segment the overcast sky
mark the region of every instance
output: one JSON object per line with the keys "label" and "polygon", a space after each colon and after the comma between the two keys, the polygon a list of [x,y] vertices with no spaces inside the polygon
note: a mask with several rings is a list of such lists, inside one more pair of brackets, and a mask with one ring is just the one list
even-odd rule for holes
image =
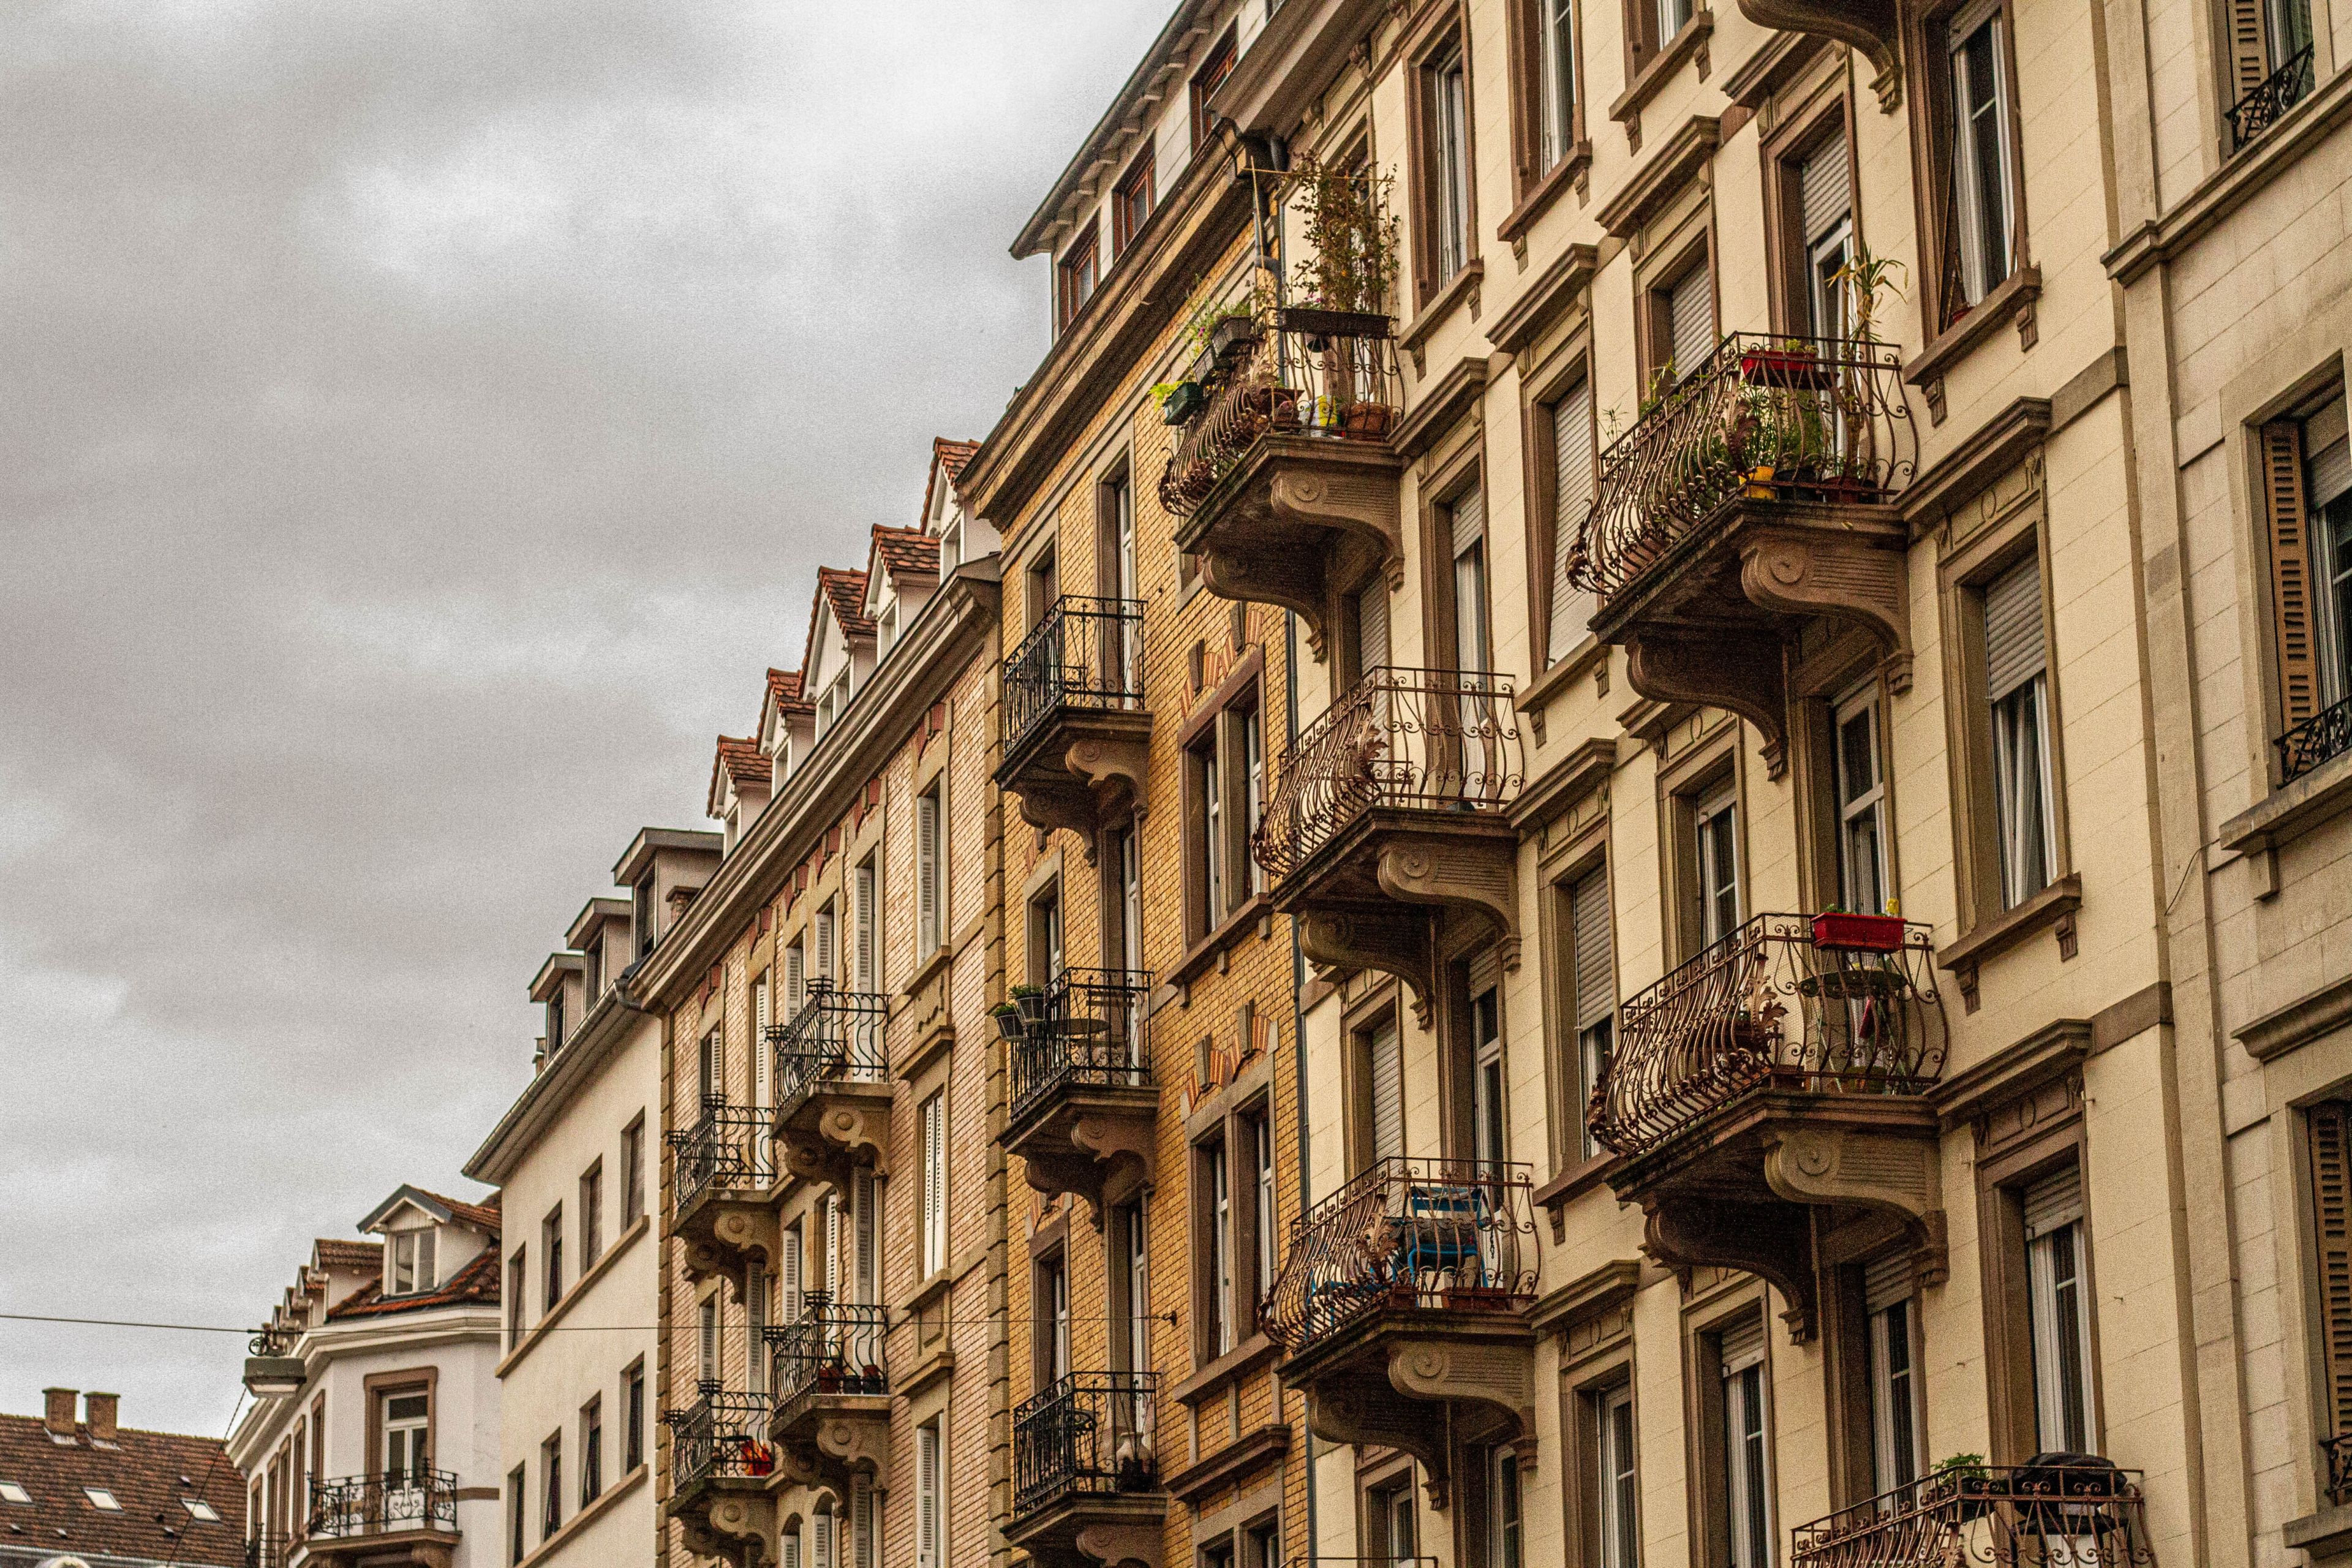
{"label": "overcast sky", "polygon": [[[1005,247],[1166,17],[1168,0],[8,0],[0,38],[0,1310],[243,1324],[261,1319],[316,1236],[341,1236],[402,1181],[475,1195],[456,1173],[526,1079],[536,1018],[525,985],[639,825],[702,822],[713,734],[750,731],[767,666],[798,661],[815,564],[862,565],[866,528],[916,521],[929,437],[982,436],[1046,346],[1044,262],[1013,263]],[[120,1391],[126,1425],[220,1434],[237,1392],[239,1340],[0,1322],[0,1411],[34,1413],[46,1384]]]}

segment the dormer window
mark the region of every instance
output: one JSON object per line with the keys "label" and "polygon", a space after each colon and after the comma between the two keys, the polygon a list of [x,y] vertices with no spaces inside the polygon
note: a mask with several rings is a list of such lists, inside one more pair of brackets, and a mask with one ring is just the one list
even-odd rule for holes
{"label": "dormer window", "polygon": [[828,687],[817,704],[815,732],[821,738],[845,712],[851,698],[851,670],[846,666]]}
{"label": "dormer window", "polygon": [[881,612],[877,619],[877,657],[887,653],[897,641],[899,620],[899,605],[894,598]]}
{"label": "dormer window", "polygon": [[93,1507],[102,1511],[118,1512],[122,1511],[121,1505],[111,1490],[100,1487],[84,1486],[83,1489],[88,1500]]}
{"label": "dormer window", "polygon": [[963,535],[962,519],[959,513],[950,517],[943,528],[940,537],[940,572],[943,579],[961,566],[962,555]]}
{"label": "dormer window", "polygon": [[436,1232],[430,1227],[393,1233],[390,1237],[390,1274],[385,1295],[404,1296],[431,1290],[436,1285]]}
{"label": "dormer window", "polygon": [[603,947],[602,933],[600,930],[583,947],[583,997],[588,1006],[593,1007],[603,993]]}
{"label": "dormer window", "polygon": [[641,962],[650,951],[656,939],[655,875],[649,870],[634,889],[634,924],[635,945],[632,963]]}
{"label": "dormer window", "polygon": [[564,1044],[566,1025],[563,995],[560,987],[550,995],[546,1005],[546,1030],[549,1048],[551,1053]]}
{"label": "dormer window", "polygon": [[1099,279],[1097,227],[1090,212],[1080,236],[1066,251],[1056,268],[1056,330],[1065,329],[1078,315],[1093,293]]}

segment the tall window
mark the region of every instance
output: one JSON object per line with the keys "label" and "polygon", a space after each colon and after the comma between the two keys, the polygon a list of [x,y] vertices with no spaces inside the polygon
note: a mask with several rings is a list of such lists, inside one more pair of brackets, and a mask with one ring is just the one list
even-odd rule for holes
{"label": "tall window", "polygon": [[855,933],[853,989],[862,993],[872,993],[879,990],[881,942],[878,868],[871,855],[857,867],[854,878],[854,910]]}
{"label": "tall window", "polygon": [[582,1175],[579,1189],[579,1215],[583,1274],[593,1268],[603,1255],[602,1199],[603,1170],[599,1160]]}
{"label": "tall window", "polygon": [[780,1321],[789,1323],[797,1321],[802,1314],[803,1303],[803,1287],[805,1253],[804,1229],[802,1221],[796,1219],[783,1227],[779,1251],[779,1300]]}
{"label": "tall window", "polygon": [[1056,330],[1066,329],[1076,319],[1093,294],[1098,281],[1097,228],[1090,216],[1081,234],[1064,253],[1056,268]]}
{"label": "tall window", "polygon": [[1368,1080],[1370,1121],[1367,1152],[1373,1162],[1402,1156],[1405,1152],[1403,1073],[1402,1038],[1393,1015],[1384,1017],[1361,1035]]}
{"label": "tall window", "polygon": [[1613,1047],[1614,987],[1612,922],[1606,868],[1597,868],[1572,880],[1567,890],[1566,923],[1570,944],[1572,1005],[1578,1067],[1578,1097],[1569,1110],[1576,1120],[1583,1156],[1589,1160],[1603,1152],[1586,1121],[1583,1110],[1606,1076]]}
{"label": "tall window", "polygon": [[633,1120],[623,1131],[621,1143],[623,1194],[622,1221],[625,1227],[635,1224],[645,1213],[644,1160],[643,1153],[645,1125],[641,1115]]}
{"label": "tall window", "polygon": [[1228,869],[1229,805],[1222,719],[1209,724],[1185,754],[1192,799],[1186,845],[1191,883],[1196,890],[1191,934],[1196,941],[1215,929],[1229,911],[1231,900]]}
{"label": "tall window", "polygon": [[580,1506],[583,1509],[600,1498],[604,1489],[603,1452],[604,1441],[602,1400],[601,1395],[592,1397],[581,1414]]}
{"label": "tall window", "polygon": [[942,1568],[942,1514],[946,1502],[944,1489],[944,1447],[940,1427],[942,1418],[935,1418],[916,1427],[916,1552],[918,1568]]}
{"label": "tall window", "polygon": [[1207,1224],[1201,1266],[1202,1321],[1206,1353],[1210,1358],[1230,1352],[1236,1344],[1234,1318],[1234,1198],[1229,1152],[1222,1135],[1200,1146],[1198,1154],[1202,1201]]}
{"label": "tall window", "polygon": [[1868,1326],[1870,1411],[1874,1490],[1883,1493],[1909,1484],[1919,1478],[1925,1433],[1917,1381],[1917,1323],[1909,1257],[1897,1250],[1864,1266],[1864,1305]]}
{"label": "tall window", "polygon": [[1214,123],[1210,103],[1215,92],[1232,72],[1237,60],[1236,33],[1230,27],[1212,48],[1192,78],[1190,95],[1192,144],[1196,153],[1212,133]]}
{"label": "tall window", "polygon": [[1553,456],[1551,592],[1547,660],[1559,660],[1572,651],[1586,637],[1593,605],[1590,595],[1573,585],[1569,572],[1581,525],[1591,500],[1595,461],[1594,411],[1590,377],[1581,376],[1547,409]]}
{"label": "tall window", "polygon": [[2324,1353],[2324,1433],[2340,1441],[2352,1437],[2352,1102],[2338,1100],[2312,1104],[2305,1113],[2305,1131],[2311,1174],[2314,1262],[2318,1286],[2320,1340]]}
{"label": "tall window", "polygon": [[1368,1494],[1367,1510],[1376,1554],[1402,1568],[1409,1568],[1417,1562],[1418,1530],[1412,1479],[1409,1476],[1402,1481]]}
{"label": "tall window", "polygon": [[417,1484],[430,1468],[430,1394],[425,1392],[392,1391],[381,1394],[378,1415],[383,1450],[383,1471],[391,1485]]}
{"label": "tall window", "polygon": [[1452,501],[1447,508],[1453,570],[1453,608],[1455,668],[1465,671],[1483,671],[1490,667],[1491,652],[1483,493],[1475,488]]}
{"label": "tall window", "polygon": [[633,1471],[645,1462],[646,1404],[646,1386],[644,1366],[642,1361],[632,1363],[624,1375],[624,1414],[623,1455],[625,1468]]}
{"label": "tall window", "polygon": [[509,1529],[508,1557],[510,1567],[520,1563],[527,1551],[526,1523],[528,1510],[526,1472],[523,1467],[518,1465],[507,1477],[507,1507]]}
{"label": "tall window", "polygon": [[1650,0],[1654,7],[1654,26],[1657,48],[1662,49],[1678,35],[1693,16],[1692,0]]}
{"label": "tall window", "polygon": [[2096,1440],[2088,1349],[2089,1314],[2079,1167],[2071,1165],[2028,1186],[2023,1194],[2037,1437],[2042,1451],[2091,1452]]}
{"label": "tall window", "polygon": [[1834,713],[1836,793],[1839,818],[1837,861],[1840,899],[1847,910],[1865,913],[1881,912],[1890,894],[1887,873],[1885,791],[1882,769],[1875,691],[1865,691],[1839,705]]}
{"label": "tall window", "polygon": [[1727,937],[1740,923],[1741,907],[1738,868],[1736,795],[1728,786],[1703,798],[1695,813],[1696,889],[1699,902],[1699,941],[1704,947]]}
{"label": "tall window", "polygon": [[518,1247],[509,1259],[507,1284],[508,1318],[508,1342],[509,1350],[520,1343],[524,1330],[525,1306],[528,1293],[527,1248]]}
{"label": "tall window", "polygon": [[1650,293],[1649,321],[1653,372],[1669,372],[1667,379],[1675,383],[1687,378],[1706,366],[1717,344],[1717,328],[1712,274],[1707,259],[1703,256]]}
{"label": "tall window", "polygon": [[1070,1302],[1068,1275],[1063,1257],[1057,1252],[1037,1263],[1034,1304],[1037,1383],[1042,1385],[1056,1383],[1070,1373]]}
{"label": "tall window", "polygon": [[1142,913],[1139,836],[1132,824],[1107,830],[1103,859],[1111,883],[1104,910],[1105,925],[1103,957],[1106,967],[1117,969],[1139,969],[1143,967]]}
{"label": "tall window", "polygon": [[1045,984],[1064,970],[1066,958],[1063,939],[1063,920],[1059,884],[1055,881],[1031,901],[1029,908],[1029,951],[1033,984]]}
{"label": "tall window", "polygon": [[773,1107],[772,1076],[774,1050],[769,1035],[773,1023],[770,974],[764,972],[756,978],[751,988],[752,1031],[751,1051],[752,1065],[752,1106],[764,1113]]}
{"label": "tall window", "polygon": [[807,980],[806,946],[803,940],[796,939],[785,949],[785,1005],[788,1016],[797,1016],[805,1003]]}
{"label": "tall window", "polygon": [[916,826],[918,948],[919,956],[928,959],[943,942],[946,904],[943,799],[944,783],[936,783],[916,800]]}
{"label": "tall window", "polygon": [[1540,165],[1547,172],[1570,154],[1576,138],[1576,101],[1573,0],[1536,0],[1538,26],[1538,90],[1540,94]]}
{"label": "tall window", "polygon": [[768,1317],[768,1282],[763,1268],[758,1264],[747,1264],[740,1295],[744,1310],[746,1353],[746,1389],[754,1395],[767,1392],[768,1358],[763,1354]]}
{"label": "tall window", "polygon": [[1156,204],[1156,183],[1153,151],[1148,142],[1143,152],[1116,188],[1113,200],[1114,257],[1122,254],[1150,216]]}
{"label": "tall window", "polygon": [[562,1247],[564,1228],[562,1205],[558,1205],[542,1221],[543,1307],[550,1311],[561,1301],[563,1286]]}
{"label": "tall window", "polygon": [[1842,120],[1835,132],[1819,138],[1793,164],[1797,230],[1802,280],[1803,331],[1822,338],[1845,338],[1851,334],[1847,290],[1838,277],[1853,257],[1854,242],[1851,211],[1851,178],[1847,139]]}
{"label": "tall window", "polygon": [[1149,1239],[1143,1199],[1139,1197],[1116,1210],[1113,1233],[1112,1321],[1114,1368],[1139,1373],[1150,1370]]}
{"label": "tall window", "polygon": [[1431,287],[1441,286],[1459,272],[1468,260],[1471,211],[1466,62],[1459,38],[1450,42],[1423,67],[1425,188],[1423,208],[1431,237],[1427,247]]}
{"label": "tall window", "polygon": [[1505,1060],[1499,1015],[1499,989],[1487,983],[1472,997],[1469,1013],[1473,1063],[1472,1091],[1473,1145],[1475,1157],[1484,1169],[1497,1175],[1507,1156],[1505,1092]]}
{"label": "tall window", "polygon": [[854,1205],[854,1300],[869,1305],[879,1299],[881,1216],[880,1212],[880,1184],[871,1167],[860,1167],[853,1177],[851,1188]]}
{"label": "tall window", "polygon": [[541,1444],[542,1495],[541,1537],[543,1541],[555,1535],[561,1527],[562,1519],[562,1437],[560,1432],[548,1436]]}
{"label": "tall window", "polygon": [[2054,837],[2049,742],[2049,695],[2039,561],[2030,557],[1999,576],[1986,588],[1983,598],[1986,693],[1990,702],[1995,815],[2003,908],[2013,908],[2048,884],[2053,875]]}
{"label": "tall window", "polygon": [[880,1537],[879,1500],[874,1489],[872,1474],[862,1470],[853,1475],[850,1498],[851,1568],[877,1568]]}
{"label": "tall window", "polygon": [[2352,696],[2352,443],[2347,443],[2346,405],[2341,389],[2334,389],[2306,417],[2268,423],[2260,429],[2263,513],[2269,536],[2273,642],[2277,666],[2280,717],[2286,737],[2280,742],[2282,782],[2292,779],[2341,752],[2341,733],[2311,721]]}
{"label": "tall window", "polygon": [[2245,146],[2311,89],[2313,31],[2308,0],[2230,0],[2227,10],[2231,81],[2232,150]]}
{"label": "tall window", "polygon": [[1376,574],[1371,581],[1349,596],[1350,618],[1354,633],[1353,650],[1355,660],[1354,678],[1360,680],[1376,669],[1388,666],[1391,659],[1388,594],[1385,574]]}
{"label": "tall window", "polygon": [[718,1305],[715,1297],[705,1297],[699,1304],[698,1311],[698,1380],[706,1383],[716,1381],[719,1374],[719,1335]]}
{"label": "tall window", "polygon": [[551,994],[546,1004],[546,1022],[547,1049],[551,1054],[561,1047],[566,1037],[564,1000],[560,980],[557,988]]}
{"label": "tall window", "polygon": [[1522,1507],[1519,1464],[1517,1454],[1507,1448],[1490,1449],[1486,1487],[1488,1507],[1486,1556],[1489,1568],[1521,1568],[1524,1562]]}
{"label": "tall window", "polygon": [[1278,1240],[1274,1135],[1271,1113],[1267,1110],[1245,1121],[1253,1164],[1253,1219],[1255,1266],[1248,1302],[1254,1330],[1255,1304],[1264,1300],[1272,1289],[1278,1268]]}
{"label": "tall window", "polygon": [[723,1100],[725,1095],[724,1048],[723,1036],[719,1028],[712,1028],[700,1037],[698,1049],[698,1089],[700,1102],[706,1106]]}
{"label": "tall window", "polygon": [[1596,1431],[1594,1482],[1601,1568],[1640,1568],[1639,1499],[1636,1470],[1633,1388],[1629,1380],[1599,1392],[1591,1397]]}
{"label": "tall window", "polygon": [[828,900],[817,911],[813,921],[811,936],[813,972],[809,978],[831,984],[838,983],[835,940],[837,921],[835,904]]}
{"label": "tall window", "polygon": [[656,878],[654,872],[648,871],[634,886],[632,899],[633,939],[634,943],[633,963],[641,962],[651,951],[656,936]]}
{"label": "tall window", "polygon": [[1979,0],[1958,14],[1947,30],[1948,83],[1948,178],[1951,194],[1944,316],[1948,324],[2008,278],[2015,265],[2016,153],[2012,143],[2006,25],[2000,0]]}
{"label": "tall window", "polygon": [[921,1174],[920,1188],[921,1272],[928,1279],[948,1268],[946,1126],[945,1090],[941,1089],[926,1098],[920,1105]]}
{"label": "tall window", "polygon": [[400,1296],[431,1291],[436,1284],[435,1228],[429,1226],[395,1232],[390,1236],[392,1285],[385,1294]]}
{"label": "tall window", "polygon": [[1720,1335],[1721,1410],[1723,1427],[1723,1528],[1728,1543],[1730,1568],[1769,1568],[1772,1562],[1771,1499],[1763,1377],[1764,1330],[1760,1316]]}

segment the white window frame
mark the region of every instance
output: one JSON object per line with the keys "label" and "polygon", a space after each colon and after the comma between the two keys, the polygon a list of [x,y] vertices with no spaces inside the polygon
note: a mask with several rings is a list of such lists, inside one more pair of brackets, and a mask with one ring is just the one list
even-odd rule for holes
{"label": "white window frame", "polygon": [[1728,936],[1740,924],[1744,909],[1740,879],[1737,786],[1727,784],[1701,798],[1694,813],[1694,863],[1699,902],[1699,944],[1702,950]]}
{"label": "white window frame", "polygon": [[[2016,269],[2016,152],[2012,137],[2006,17],[2000,0],[1979,0],[1951,18],[1946,31],[1946,66],[1950,94],[1950,178],[1954,195],[1952,217],[1956,224],[1964,302],[1973,307]],[[1977,112],[1991,115],[1994,124],[1993,151],[2000,212],[1991,217],[1998,233],[1989,228],[1983,206],[1983,148],[1968,123],[1970,88],[1967,50],[1971,40],[1988,30],[1992,78],[1990,102]],[[2001,277],[1990,276],[1985,255],[1986,240],[1997,237],[2004,262]]]}
{"label": "white window frame", "polygon": [[[1853,693],[1834,708],[1831,744],[1834,793],[1839,816],[1836,857],[1840,896],[1847,910],[1874,915],[1895,896],[1887,830],[1886,789],[1881,715],[1874,684]],[[1858,789],[1849,773],[1846,734],[1849,725],[1859,722],[1866,726],[1872,777]],[[1853,850],[1857,832],[1866,831],[1874,863],[1874,898],[1860,887]]]}
{"label": "white window frame", "polygon": [[1633,1417],[1633,1391],[1630,1379],[1600,1391],[1592,1397],[1597,1433],[1595,1448],[1597,1511],[1601,1549],[1599,1568],[1639,1568],[1641,1554],[1637,1441]]}

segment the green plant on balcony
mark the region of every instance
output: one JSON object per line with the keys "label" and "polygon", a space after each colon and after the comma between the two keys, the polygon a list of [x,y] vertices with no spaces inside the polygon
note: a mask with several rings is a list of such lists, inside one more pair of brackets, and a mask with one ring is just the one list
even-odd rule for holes
{"label": "green plant on balcony", "polygon": [[1308,252],[1295,268],[1293,282],[1303,305],[1327,311],[1381,314],[1398,277],[1399,221],[1386,207],[1394,176],[1328,163],[1311,151],[1299,155],[1290,174]]}
{"label": "green plant on balcony", "polygon": [[1874,328],[1882,290],[1898,299],[1903,297],[1902,289],[1890,280],[1893,274],[1901,271],[1907,279],[1907,267],[1898,258],[1876,257],[1866,246],[1856,244],[1845,265],[1833,273],[1828,281],[1846,291],[1853,309],[1856,339],[1867,342],[1878,342]]}

